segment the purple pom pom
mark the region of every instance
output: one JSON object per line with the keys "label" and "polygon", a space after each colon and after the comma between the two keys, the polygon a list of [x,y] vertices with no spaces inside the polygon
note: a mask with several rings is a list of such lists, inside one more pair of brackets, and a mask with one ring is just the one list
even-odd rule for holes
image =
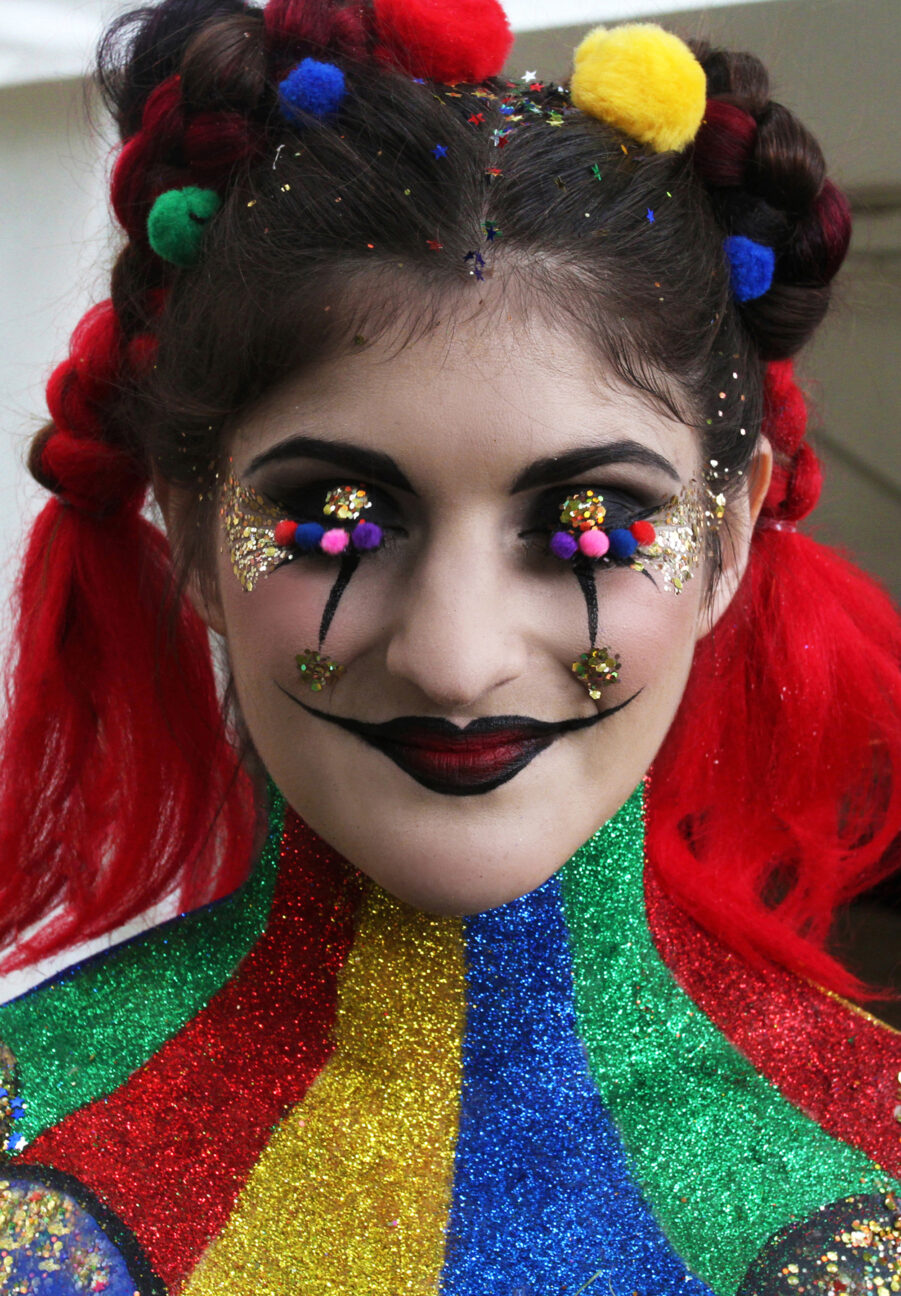
{"label": "purple pom pom", "polygon": [[628,529],[615,528],[608,533],[610,543],[609,554],[611,558],[623,560],[631,558],[637,550],[638,542]]}
{"label": "purple pom pom", "polygon": [[564,560],[571,559],[578,549],[578,542],[570,532],[558,531],[552,534],[550,541],[550,551],[557,557]]}
{"label": "purple pom pom", "polygon": [[304,552],[309,552],[318,548],[325,530],[319,523],[303,523],[297,525],[294,541],[295,545]]}
{"label": "purple pom pom", "polygon": [[730,265],[731,285],[734,297],[740,302],[755,300],[769,291],[774,278],[776,257],[773,249],[743,236],[737,235],[728,237],[724,241],[724,249]]}
{"label": "purple pom pom", "polygon": [[351,539],[354,547],[360,551],[370,551],[378,548],[383,540],[383,532],[381,527],[371,522],[361,521],[356,526],[351,533]]}

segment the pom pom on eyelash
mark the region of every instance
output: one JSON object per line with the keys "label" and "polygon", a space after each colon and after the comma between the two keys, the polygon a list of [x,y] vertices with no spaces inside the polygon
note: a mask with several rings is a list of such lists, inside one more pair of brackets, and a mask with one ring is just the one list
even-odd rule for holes
{"label": "pom pom on eyelash", "polygon": [[379,547],[383,540],[383,532],[381,527],[374,523],[363,521],[358,523],[351,533],[351,540],[354,547],[359,551],[364,552],[373,550]]}
{"label": "pom pom on eyelash", "polygon": [[549,544],[550,550],[553,555],[563,560],[571,559],[578,550],[578,543],[571,533],[563,531],[558,531],[552,534]]}
{"label": "pom pom on eyelash", "polygon": [[334,115],[339,108],[346,94],[346,86],[344,72],[334,64],[319,61],[308,57],[303,60],[279,85],[280,110],[283,118],[295,124],[300,113],[306,113],[321,119]]}
{"label": "pom pom on eyelash", "polygon": [[333,556],[341,553],[347,548],[350,541],[350,537],[347,531],[341,528],[333,528],[323,533],[320,543],[322,551]]}
{"label": "pom pom on eyelash", "polygon": [[275,544],[279,547],[286,548],[295,544],[297,530],[299,525],[290,520],[285,519],[277,523],[274,530],[274,538]]}
{"label": "pom pom on eyelash", "polygon": [[610,531],[609,536],[609,555],[615,559],[624,560],[631,558],[637,550],[638,542],[632,533],[628,530],[617,528]]}
{"label": "pom pom on eyelash", "polygon": [[582,532],[578,541],[578,547],[582,554],[591,558],[601,558],[607,553],[610,547],[610,541],[606,533],[598,528]]}
{"label": "pom pom on eyelash", "polygon": [[639,546],[646,546],[654,543],[656,536],[656,530],[651,522],[644,520],[640,520],[631,524],[629,530]]}
{"label": "pom pom on eyelash", "polygon": [[312,522],[297,525],[295,535],[294,542],[301,551],[308,552],[318,549],[325,535],[325,529],[318,523]]}

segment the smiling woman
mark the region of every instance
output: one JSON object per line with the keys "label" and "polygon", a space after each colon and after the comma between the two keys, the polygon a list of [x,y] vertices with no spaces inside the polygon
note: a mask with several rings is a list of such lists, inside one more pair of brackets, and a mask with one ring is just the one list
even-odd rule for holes
{"label": "smiling woman", "polygon": [[[6,872],[0,921],[8,969],[52,954],[60,971],[0,1008],[0,1271],[11,1290],[121,1293],[510,1296],[755,1296],[896,1290],[901,1266],[900,1037],[835,995],[864,992],[839,959],[832,929],[844,906],[892,871],[901,825],[901,626],[887,599],[858,572],[795,530],[820,490],[790,359],[820,323],[849,238],[849,213],[810,134],[770,96],[757,59],[686,45],[654,26],[594,31],[577,50],[571,86],[498,79],[510,35],[496,1],[341,0],[163,0],[117,23],[102,49],[101,77],[122,135],[112,200],[126,235],[107,301],[88,314],[47,391],[52,421],[33,444],[31,470],[53,493],[25,553],[0,800]],[[121,927],[173,894],[184,913],[116,944]],[[208,633],[222,646],[229,685],[217,695]],[[80,963],[74,946],[105,932],[113,947]],[[149,487],[167,537],[141,513]]]}
{"label": "smiling woman", "polygon": [[[508,321],[499,277],[481,289],[481,305],[461,299],[445,323],[399,349],[391,336],[287,380],[234,422],[221,507],[224,525],[211,595],[201,611],[226,638],[241,713],[264,767],[307,823],[394,895],[431,912],[472,912],[496,906],[541,885],[627,799],[655,755],[681,700],[697,639],[725,608],[747,557],[749,496],[743,491],[733,508],[727,562],[708,600],[703,576],[675,596],[668,565],[676,544],[689,576],[703,566],[702,537],[712,505],[697,485],[705,477],[696,432],[606,371],[579,338],[553,329],[527,310]],[[365,518],[384,533],[378,549],[362,553],[339,531],[347,546],[335,554],[272,543],[279,520],[330,524],[322,506],[344,482],[365,490]],[[550,549],[564,503],[588,490],[602,500],[603,524],[579,535],[612,536],[653,517],[651,550],[560,559]],[[313,700],[295,663],[300,649],[321,656],[324,646],[342,673]],[[594,649],[621,664],[592,698],[572,673],[581,653]],[[192,496],[175,492],[166,502],[171,531],[192,514]],[[687,519],[679,528],[663,521],[675,494]]]}

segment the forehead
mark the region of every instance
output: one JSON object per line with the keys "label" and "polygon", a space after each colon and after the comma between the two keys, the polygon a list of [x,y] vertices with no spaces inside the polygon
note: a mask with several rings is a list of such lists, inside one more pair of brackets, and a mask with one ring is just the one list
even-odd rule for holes
{"label": "forehead", "polygon": [[610,372],[579,336],[531,320],[494,314],[489,318],[477,317],[436,327],[413,340],[399,341],[387,335],[370,344],[361,338],[353,350],[286,379],[237,423],[229,446],[238,473],[279,441],[299,434],[345,441],[383,451],[396,460],[414,485],[442,481],[488,487],[511,481],[531,462],[581,447],[629,439],[667,458],[685,481],[698,472],[700,451],[697,433]]}

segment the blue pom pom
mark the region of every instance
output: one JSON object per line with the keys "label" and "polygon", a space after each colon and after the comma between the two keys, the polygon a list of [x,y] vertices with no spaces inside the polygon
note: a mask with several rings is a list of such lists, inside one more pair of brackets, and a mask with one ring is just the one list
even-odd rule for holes
{"label": "blue pom pom", "polygon": [[334,64],[322,62],[307,57],[279,84],[280,108],[283,116],[290,122],[296,122],[299,113],[306,113],[319,118],[326,118],[337,111],[346,94],[345,77],[343,71]]}
{"label": "blue pom pom", "polygon": [[628,529],[616,528],[607,532],[610,543],[609,556],[614,559],[623,560],[629,559],[636,553],[638,542]]}
{"label": "blue pom pom", "polygon": [[773,249],[743,236],[738,235],[727,237],[724,241],[724,249],[730,265],[732,292],[739,302],[751,301],[762,296],[771,288],[775,271],[776,256]]}
{"label": "blue pom pom", "polygon": [[301,551],[308,552],[317,549],[324,534],[324,529],[319,523],[302,523],[297,526],[294,543]]}

